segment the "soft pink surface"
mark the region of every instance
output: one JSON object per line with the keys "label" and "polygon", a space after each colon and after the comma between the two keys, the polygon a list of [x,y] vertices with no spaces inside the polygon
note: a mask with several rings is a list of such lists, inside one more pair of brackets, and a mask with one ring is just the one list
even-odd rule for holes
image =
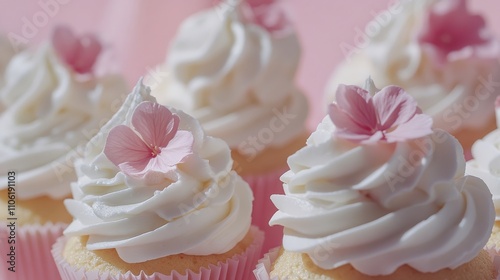
{"label": "soft pink surface", "polygon": [[[48,37],[54,24],[69,23],[77,32],[96,31],[103,41],[108,55],[108,61],[116,61],[111,68],[118,69],[125,74],[130,84],[134,84],[139,77],[154,70],[155,66],[164,60],[168,44],[181,20],[192,13],[214,4],[216,0],[105,0],[21,0],[17,1],[7,0],[0,0],[0,32],[11,32],[21,35],[27,20],[33,23],[33,17],[37,18],[38,26],[28,39],[30,43],[38,42]],[[302,63],[298,75],[298,83],[305,89],[313,107],[309,120],[309,127],[314,127],[325,116],[327,105],[323,103],[323,93],[326,81],[334,68],[344,57],[340,47],[341,43],[353,44],[368,21],[374,18],[376,14],[388,7],[395,0],[357,0],[343,1],[321,0],[284,0],[293,16],[302,41],[303,49]],[[495,35],[500,36],[500,18],[496,14],[500,9],[500,1],[486,0],[470,0],[472,9],[484,14]],[[56,11],[47,16],[40,3],[53,3]]]}

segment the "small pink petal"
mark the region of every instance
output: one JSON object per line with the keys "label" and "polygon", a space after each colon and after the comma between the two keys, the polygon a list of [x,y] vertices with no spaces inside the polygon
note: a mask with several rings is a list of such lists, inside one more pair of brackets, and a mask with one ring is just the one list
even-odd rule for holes
{"label": "small pink petal", "polygon": [[369,136],[374,131],[370,128],[365,126],[361,126],[355,121],[353,119],[349,114],[342,109],[336,104],[330,104],[329,109],[329,115],[332,121],[336,127],[335,133],[338,134],[347,135],[351,134]]}
{"label": "small pink petal", "polygon": [[253,23],[261,27],[266,30],[273,35],[286,34],[292,31],[292,25],[288,15],[277,1],[269,0],[247,0],[246,3],[247,4],[243,9],[243,15],[248,21]]}
{"label": "small pink petal", "polygon": [[141,136],[146,143],[161,148],[166,147],[169,142],[174,136],[178,130],[178,126],[180,121],[178,116],[174,114],[168,109],[166,107],[156,103],[147,101],[141,103],[135,110],[132,119],[132,124],[134,128]]}
{"label": "small pink petal", "polygon": [[348,114],[358,127],[364,130],[371,130],[377,128],[377,116],[371,95],[365,90],[356,86],[347,86],[340,84],[336,93],[336,102],[341,110],[347,114]]}
{"label": "small pink petal", "polygon": [[104,153],[109,160],[127,174],[133,174],[142,171],[147,165],[152,156],[151,151],[135,132],[130,128],[124,125],[120,125],[111,129],[107,138],[104,149]]}
{"label": "small pink petal", "polygon": [[56,26],[53,32],[52,37],[52,44],[56,52],[61,59],[67,64],[71,64],[77,54],[79,46],[79,42],[78,39],[71,30],[66,26]]}
{"label": "small pink petal", "polygon": [[90,73],[102,49],[102,46],[96,36],[92,35],[83,35],[79,40],[79,47],[77,55],[73,61],[72,65],[74,69],[77,73]]}
{"label": "small pink petal", "polygon": [[396,86],[387,86],[378,92],[373,99],[373,103],[379,119],[379,130],[386,130],[392,127],[406,122],[414,116],[417,110],[417,102],[405,91],[401,88]]}
{"label": "small pink petal", "polygon": [[168,144],[165,148],[162,148],[161,153],[158,155],[164,163],[172,166],[177,164],[181,162],[187,155],[192,154],[193,150],[192,149],[194,141],[194,138],[191,132],[187,131],[178,131],[174,137]]}
{"label": "small pink petal", "polygon": [[405,123],[398,126],[392,131],[386,133],[386,141],[391,142],[403,141],[409,139],[414,139],[426,136],[432,134],[432,127],[433,121],[431,117],[427,115],[423,114],[417,114],[411,119]]}

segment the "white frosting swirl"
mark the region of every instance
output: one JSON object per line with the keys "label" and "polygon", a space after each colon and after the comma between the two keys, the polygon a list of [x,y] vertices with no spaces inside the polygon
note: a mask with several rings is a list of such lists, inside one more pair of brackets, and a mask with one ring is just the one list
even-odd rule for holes
{"label": "white frosting swirl", "polygon": [[[307,101],[303,93],[293,84],[300,56],[300,47],[296,35],[292,33],[280,37],[274,36],[259,26],[245,21],[238,8],[227,4],[202,12],[188,18],[181,26],[171,46],[166,66],[171,78],[153,86],[153,95],[157,97],[160,103],[180,108],[199,120],[208,135],[221,138],[227,142],[232,149],[239,149],[244,152],[241,144],[250,137],[254,137],[265,128],[272,128],[275,121],[282,121],[287,128],[275,132],[271,140],[262,142],[266,146],[278,146],[286,143],[304,131],[308,108]],[[285,119],[279,117],[286,114]]]}
{"label": "white frosting swirl", "polygon": [[[126,91],[126,85],[119,76],[106,76],[101,78],[79,77],[61,61],[50,44],[45,44],[34,52],[26,50],[13,57],[6,70],[4,87],[0,89],[0,101],[5,109],[0,118],[0,179],[6,182],[7,170],[18,171],[17,194],[20,199],[28,199],[44,195],[54,198],[61,198],[70,195],[70,183],[76,179],[72,161],[79,154],[79,148],[84,146],[93,135],[98,132],[100,126],[106,122],[118,108]],[[0,189],[5,189],[7,184],[1,184]]]}
{"label": "white frosting swirl", "polygon": [[481,178],[488,186],[493,196],[493,200],[496,212],[496,221],[500,221],[500,129],[496,129],[487,135],[482,139],[478,140],[473,144],[471,152],[472,152],[473,159],[467,162],[466,167],[466,173]]}
{"label": "white frosting swirl", "polygon": [[[477,128],[479,124],[487,123],[494,115],[491,105],[500,92],[499,82],[500,78],[500,64],[498,58],[490,59],[466,56],[448,61],[439,67],[431,56],[417,40],[418,32],[422,29],[423,21],[430,8],[438,0],[402,0],[394,13],[386,11],[390,18],[387,22],[377,18],[368,24],[365,30],[373,30],[379,28],[373,36],[367,36],[373,31],[365,31],[364,36],[367,43],[351,46],[354,50],[340,66],[334,72],[326,88],[326,98],[328,102],[334,100],[336,91],[339,84],[352,84],[362,86],[366,77],[370,75],[379,89],[388,85],[397,85],[402,87],[416,99],[423,112],[434,118],[434,126],[452,132],[462,128]],[[358,33],[356,40],[362,37]]]}
{"label": "white frosting swirl", "polygon": [[318,266],[329,270],[349,263],[362,273],[370,275],[382,275],[391,274],[399,267],[406,264],[422,272],[432,272],[446,268],[454,268],[474,258],[487,242],[494,221],[494,210],[491,201],[491,194],[483,181],[475,177],[463,176],[465,165],[461,148],[457,140],[444,131],[437,130],[430,136],[410,141],[359,146],[354,143],[332,137],[334,127],[328,116],[308,140],[307,145],[289,158],[290,171],[283,175],[285,195],[275,195],[270,197],[279,210],[270,221],[270,225],[281,225],[285,226],[283,244],[285,250],[307,253]]}
{"label": "white frosting swirl", "polygon": [[140,83],[125,102],[123,106],[111,120],[88,145],[84,158],[76,163],[76,168],[79,174],[77,182],[72,185],[74,199],[65,201],[67,209],[76,218],[64,233],[69,236],[80,235],[90,235],[86,246],[90,250],[114,248],[123,260],[130,263],[136,263],[176,254],[205,255],[223,253],[233,248],[246,234],[250,227],[253,195],[248,185],[232,169],[232,161],[229,148],[222,140],[206,136],[196,120],[181,111],[169,108],[180,117],[179,130],[189,130],[194,135],[193,154],[187,156],[175,169],[176,180],[172,181],[167,180],[158,185],[148,185],[127,176],[112,163],[103,152],[106,137],[112,127],[121,124],[130,125],[131,117],[136,106],[143,101],[154,101],[145,87]]}

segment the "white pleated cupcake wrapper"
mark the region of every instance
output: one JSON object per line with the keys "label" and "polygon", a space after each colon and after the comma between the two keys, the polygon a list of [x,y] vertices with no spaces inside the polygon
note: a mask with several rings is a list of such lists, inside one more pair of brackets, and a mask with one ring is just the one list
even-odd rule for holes
{"label": "white pleated cupcake wrapper", "polygon": [[170,275],[155,273],[148,275],[143,272],[136,276],[130,272],[118,275],[111,275],[106,272],[88,271],[76,268],[67,263],[62,256],[62,252],[66,243],[67,238],[63,236],[57,240],[52,249],[52,253],[59,270],[62,280],[80,280],[84,279],[95,280],[102,280],[106,279],[113,280],[175,280],[199,280],[222,279],[253,279],[252,272],[260,256],[264,237],[264,233],[253,225],[250,230],[254,239],[251,245],[242,253],[231,258],[224,262],[219,262],[218,265],[210,265],[209,268],[201,268],[199,272],[188,270],[184,272],[173,271]]}
{"label": "white pleated cupcake wrapper", "polygon": [[269,220],[277,210],[277,209],[269,198],[273,194],[283,194],[283,184],[280,180],[281,175],[285,173],[286,169],[281,169],[258,176],[242,176],[245,181],[249,184],[253,192],[254,197],[252,215],[252,223],[264,231],[266,236],[263,247],[263,252],[267,252],[269,249],[282,245],[283,227],[281,226],[269,226]]}
{"label": "white pleated cupcake wrapper", "polygon": [[[279,280],[277,277],[271,278],[270,274],[272,265],[276,260],[279,255],[280,246],[272,249],[268,252],[264,254],[264,257],[259,260],[257,265],[253,272],[256,279],[259,280]],[[500,249],[494,248],[486,248],[486,249],[492,258],[496,273],[498,277],[491,280],[500,280]]]}
{"label": "white pleated cupcake wrapper", "polygon": [[270,274],[272,265],[274,261],[278,258],[279,254],[279,251],[281,247],[275,247],[268,252],[264,254],[263,258],[260,259],[257,264],[256,267],[253,272],[256,279],[259,280],[277,280],[277,277],[271,278]]}
{"label": "white pleated cupcake wrapper", "polygon": [[[23,280],[44,279],[56,280],[60,279],[59,274],[51,253],[52,246],[67,226],[67,224],[61,223],[54,224],[48,223],[43,225],[25,225],[16,227],[15,244],[9,244],[7,240],[10,234],[10,230],[6,225],[2,224],[0,231],[0,251],[2,256],[0,264],[0,279],[11,280]],[[10,251],[10,246],[15,246],[15,273],[8,270],[10,266],[7,255]]]}

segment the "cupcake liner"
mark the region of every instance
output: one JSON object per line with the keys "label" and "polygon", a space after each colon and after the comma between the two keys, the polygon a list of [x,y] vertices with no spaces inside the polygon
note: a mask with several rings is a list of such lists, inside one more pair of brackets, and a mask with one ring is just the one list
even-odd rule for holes
{"label": "cupcake liner", "polygon": [[277,258],[279,254],[279,251],[281,247],[277,247],[273,248],[268,252],[264,254],[263,258],[260,259],[256,267],[253,271],[254,275],[257,280],[277,280],[277,277],[271,278],[270,274],[271,270],[272,264]]}
{"label": "cupcake liner", "polygon": [[492,258],[497,277],[493,280],[500,280],[500,248],[496,246],[489,246],[485,247],[485,249],[489,254]]}
{"label": "cupcake liner", "polygon": [[142,272],[137,276],[130,272],[118,275],[112,275],[108,272],[88,271],[73,267],[63,259],[62,253],[68,237],[63,236],[58,239],[52,248],[52,254],[59,271],[62,280],[80,280],[84,279],[99,280],[103,280],[107,279],[112,280],[160,280],[198,280],[221,279],[252,279],[252,270],[255,266],[260,255],[264,238],[264,233],[253,225],[250,230],[254,239],[251,245],[243,253],[236,255],[224,262],[220,262],[216,265],[210,265],[209,268],[201,268],[199,272],[195,272],[190,270],[183,272],[174,271],[169,275],[158,273],[154,273],[150,275]]}
{"label": "cupcake liner", "polygon": [[286,172],[285,168],[277,170],[261,175],[256,175],[242,176],[245,181],[249,184],[253,192],[254,196],[252,215],[252,223],[265,232],[266,237],[262,248],[263,252],[267,252],[269,249],[282,245],[283,227],[281,226],[269,226],[269,220],[277,210],[269,197],[273,194],[284,194],[283,188],[283,184],[280,179],[281,175]]}
{"label": "cupcake liner", "polygon": [[[10,230],[4,223],[0,230],[0,236],[2,241],[0,243],[0,251],[2,255],[2,260],[0,263],[0,279],[16,279],[20,280],[45,279],[55,280],[60,279],[58,271],[51,254],[51,247],[67,226],[65,223],[49,223],[42,225],[25,225],[16,227],[15,234],[15,243],[8,244],[8,238],[10,234]],[[10,252],[10,246],[15,246],[15,272],[9,271],[11,257],[7,256]]]}

